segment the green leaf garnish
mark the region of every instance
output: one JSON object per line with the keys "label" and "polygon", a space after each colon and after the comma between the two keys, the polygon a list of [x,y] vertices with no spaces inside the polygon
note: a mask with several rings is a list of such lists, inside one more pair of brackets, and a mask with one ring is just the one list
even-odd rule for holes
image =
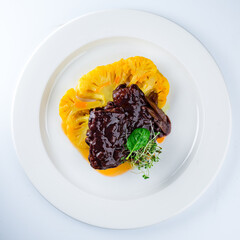
{"label": "green leaf garnish", "polygon": [[142,128],[137,128],[131,133],[127,140],[127,147],[130,152],[131,153],[127,156],[126,160],[128,160],[132,153],[133,152],[138,150],[147,144],[149,140],[150,135],[150,131],[148,129]]}

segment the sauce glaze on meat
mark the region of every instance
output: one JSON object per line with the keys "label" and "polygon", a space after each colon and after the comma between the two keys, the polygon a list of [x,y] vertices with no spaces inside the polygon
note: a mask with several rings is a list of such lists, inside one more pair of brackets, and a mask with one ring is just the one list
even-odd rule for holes
{"label": "sauce glaze on meat", "polygon": [[96,169],[107,169],[116,167],[122,163],[124,159],[129,153],[124,146],[125,146],[128,137],[135,128],[145,128],[151,131],[159,132],[159,138],[169,134],[171,130],[171,123],[167,115],[162,110],[157,107],[157,94],[151,93],[148,98],[144,94],[137,85],[134,84],[129,87],[125,84],[121,84],[113,92],[113,101],[109,102],[106,107],[91,109],[88,126],[89,124],[89,129],[87,132],[86,143],[90,146],[89,157],[89,161],[92,167]]}

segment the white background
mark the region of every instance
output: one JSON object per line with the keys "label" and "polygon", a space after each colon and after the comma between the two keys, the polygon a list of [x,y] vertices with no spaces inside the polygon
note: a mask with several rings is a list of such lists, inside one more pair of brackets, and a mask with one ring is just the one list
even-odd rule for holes
{"label": "white background", "polygon": [[[103,240],[112,239],[172,239],[185,240],[192,239],[196,240],[201,239],[240,239],[240,163],[239,155],[240,113],[239,109],[240,99],[240,1],[236,0],[203,0],[196,1],[190,0],[125,0],[121,1],[99,0],[67,0],[11,1],[0,0],[0,240],[19,239],[30,240],[47,239],[85,239],[89,240],[94,239]],[[27,178],[20,165],[13,147],[11,135],[11,104],[19,74],[33,51],[44,38],[59,26],[72,19],[86,13],[98,10],[110,9],[112,8],[126,8],[143,10],[158,14],[175,22],[190,32],[203,43],[217,62],[224,77],[230,97],[232,107],[233,121],[232,136],[228,153],[222,169],[212,185],[200,199],[184,212],[168,220],[150,227],[134,230],[110,230],[94,227],[77,221],[67,216],[52,206],[40,195]]]}

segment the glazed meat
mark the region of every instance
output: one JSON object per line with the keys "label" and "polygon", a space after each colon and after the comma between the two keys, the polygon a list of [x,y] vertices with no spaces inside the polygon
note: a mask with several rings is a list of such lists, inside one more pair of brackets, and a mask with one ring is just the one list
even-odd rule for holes
{"label": "glazed meat", "polygon": [[160,137],[168,135],[171,130],[171,123],[167,115],[162,110],[158,108],[155,102],[157,102],[156,95],[153,93],[147,98],[137,85],[133,84],[128,88],[125,83],[117,87],[113,92],[113,101],[108,103],[106,107],[102,108],[95,108],[90,111],[89,124],[89,129],[87,133],[86,143],[90,146],[89,161],[92,167],[96,169],[106,169],[116,167],[122,163],[124,159],[129,153],[124,146],[125,146],[128,137],[135,128],[145,128],[151,131],[158,132]]}
{"label": "glazed meat", "polygon": [[89,160],[92,167],[96,169],[105,169],[114,167],[118,166],[121,162],[121,158],[125,156],[125,152],[123,148],[125,142],[126,134],[125,136],[126,128],[126,122],[124,110],[121,108],[111,108],[109,109],[97,108],[90,111],[89,124],[89,129],[87,133],[86,141],[90,147],[89,156]]}
{"label": "glazed meat", "polygon": [[[149,130],[154,130],[154,132],[160,132],[159,137],[165,136],[169,134],[171,130],[171,123],[167,115],[160,109],[157,106],[153,101],[157,101],[156,97],[153,97],[153,99],[147,98],[137,85],[134,84],[127,88],[125,83],[116,88],[113,92],[113,102],[116,107],[120,107],[120,106],[124,109],[128,126],[127,125],[129,136],[133,130],[137,128],[145,128]],[[154,94],[150,94],[150,96],[154,96]]]}

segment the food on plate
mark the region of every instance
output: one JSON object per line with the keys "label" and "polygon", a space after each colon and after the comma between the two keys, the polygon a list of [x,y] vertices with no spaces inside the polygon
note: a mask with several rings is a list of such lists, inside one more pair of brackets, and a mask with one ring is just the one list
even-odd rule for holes
{"label": "food on plate", "polygon": [[96,169],[106,169],[116,167],[122,163],[124,159],[126,159],[129,154],[129,152],[125,145],[130,134],[136,129],[141,128],[149,131],[148,141],[151,131],[158,133],[158,137],[162,137],[168,135],[170,132],[171,126],[169,118],[165,115],[163,111],[157,107],[155,103],[146,98],[144,94],[136,84],[134,84],[129,87],[125,84],[120,84],[113,92],[113,101],[110,101],[105,107],[97,108],[90,110],[89,124],[89,129],[87,133],[86,143],[90,146],[89,161],[92,167]]}
{"label": "food on plate", "polygon": [[[61,99],[59,107],[59,112],[62,119],[62,126],[64,131],[70,140],[80,152],[89,153],[88,159],[92,167],[107,175],[113,176],[124,172],[128,170],[133,166],[147,169],[151,167],[152,163],[159,160],[158,154],[162,151],[156,141],[163,141],[164,137],[170,133],[171,129],[171,123],[168,117],[161,109],[165,104],[169,89],[169,84],[167,80],[158,70],[152,61],[143,57],[132,57],[107,65],[98,67],[81,77],[75,90],[70,88]],[[132,150],[130,147],[130,143],[134,136],[141,136],[141,139],[145,138],[145,145],[137,144]],[[144,172],[145,178],[149,177]],[[140,149],[135,148],[141,145]]]}

